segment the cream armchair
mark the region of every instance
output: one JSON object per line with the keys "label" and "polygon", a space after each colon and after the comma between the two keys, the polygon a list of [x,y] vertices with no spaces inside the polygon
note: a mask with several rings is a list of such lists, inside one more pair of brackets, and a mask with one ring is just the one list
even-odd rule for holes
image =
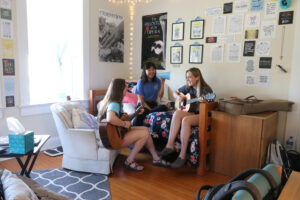
{"label": "cream armchair", "polygon": [[119,152],[115,150],[109,150],[104,147],[99,139],[96,138],[96,134],[97,130],[91,129],[74,129],[72,121],[72,109],[75,108],[85,109],[79,102],[65,102],[63,103],[58,103],[51,105],[51,110],[56,126],[61,143],[64,152],[63,156],[62,167],[65,168],[77,171],[90,172],[94,173],[109,174],[112,172],[112,167],[115,160]]}

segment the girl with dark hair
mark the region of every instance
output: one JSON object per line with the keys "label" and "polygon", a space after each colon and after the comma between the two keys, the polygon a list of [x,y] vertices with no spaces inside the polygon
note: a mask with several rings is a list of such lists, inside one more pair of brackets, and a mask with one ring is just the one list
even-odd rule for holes
{"label": "girl with dark hair", "polygon": [[156,67],[154,63],[149,62],[144,66],[143,71],[141,77],[137,84],[136,91],[135,93],[139,96],[139,101],[138,108],[141,104],[144,108],[144,113],[136,116],[133,121],[133,126],[141,126],[143,125],[143,121],[148,114],[154,112],[158,112],[167,111],[168,107],[164,105],[158,105],[157,100],[158,96],[160,98],[163,96],[164,92],[164,87],[165,79],[161,79],[161,80],[156,77]]}
{"label": "girl with dark hair", "polygon": [[[131,127],[131,122],[121,120],[122,106],[122,100],[127,90],[126,84],[124,79],[115,79],[111,81],[111,82],[99,110],[98,115],[98,120],[99,122],[104,119],[112,125],[127,128],[128,130],[124,136],[122,145],[121,146],[122,148],[127,147],[132,144],[134,144],[134,146],[126,160],[124,164],[124,167],[130,170],[141,171],[145,168],[135,162],[135,158],[137,154],[143,146],[146,146],[153,158],[152,164],[155,166],[159,166],[168,167],[168,163],[160,158],[155,150],[153,142],[147,127]],[[143,113],[143,110],[139,111]]]}
{"label": "girl with dark hair", "polygon": [[[174,144],[175,140],[178,135],[179,131],[180,131],[181,146],[181,150],[179,155],[177,159],[171,165],[172,168],[180,168],[185,164],[186,160],[186,153],[189,139],[192,133],[191,128],[193,126],[197,126],[199,123],[199,109],[200,105],[198,103],[194,113],[180,110],[175,111],[172,118],[170,132],[167,144],[165,148],[158,154],[161,156],[166,156],[174,152]],[[212,92],[211,87],[205,82],[199,69],[197,68],[191,68],[186,71],[186,84],[174,92],[174,97],[178,99],[181,102],[186,99],[186,94],[191,94],[199,97],[198,100],[200,102],[206,102],[202,96]]]}

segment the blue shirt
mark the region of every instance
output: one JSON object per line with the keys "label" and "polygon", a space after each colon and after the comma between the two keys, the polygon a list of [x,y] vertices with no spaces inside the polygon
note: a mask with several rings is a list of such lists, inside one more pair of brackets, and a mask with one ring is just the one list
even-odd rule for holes
{"label": "blue shirt", "polygon": [[141,80],[138,81],[135,93],[139,95],[142,95],[144,99],[144,101],[156,101],[161,87],[161,81],[157,77],[155,81],[145,82],[145,83]]}
{"label": "blue shirt", "polygon": [[115,102],[112,102],[108,105],[107,112],[110,111],[116,112],[115,113],[119,118],[120,116],[120,112],[121,108],[120,110],[120,104]]}
{"label": "blue shirt", "polygon": [[191,87],[188,88],[186,85],[183,86],[178,89],[178,91],[184,94],[185,95],[189,93],[190,94],[197,96],[197,90],[195,88]]}

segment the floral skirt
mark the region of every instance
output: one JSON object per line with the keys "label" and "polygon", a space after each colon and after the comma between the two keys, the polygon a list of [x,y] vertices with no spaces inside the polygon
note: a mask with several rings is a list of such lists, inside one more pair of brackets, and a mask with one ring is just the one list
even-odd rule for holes
{"label": "floral skirt", "polygon": [[[169,111],[167,112],[157,112],[151,113],[147,115],[145,120],[144,121],[144,126],[149,127],[150,132],[152,136],[155,147],[158,151],[160,151],[164,148],[167,143],[168,140],[170,127],[173,114],[173,111]],[[196,127],[192,127],[192,134],[189,140],[189,143],[187,151],[187,162],[188,166],[193,167],[198,167],[199,149],[198,130],[198,126],[194,126]],[[181,147],[180,134],[178,134],[178,136],[175,141],[175,151],[179,154]]]}

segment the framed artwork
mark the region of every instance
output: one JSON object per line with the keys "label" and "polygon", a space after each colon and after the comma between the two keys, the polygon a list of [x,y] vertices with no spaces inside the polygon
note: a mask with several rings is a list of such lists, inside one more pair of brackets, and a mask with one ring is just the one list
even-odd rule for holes
{"label": "framed artwork", "polygon": [[172,26],[172,41],[177,41],[184,40],[184,22],[179,22],[181,23],[173,23]]}
{"label": "framed artwork", "polygon": [[170,63],[173,64],[182,64],[183,56],[183,46],[171,46],[170,49]]}
{"label": "framed artwork", "polygon": [[190,45],[189,52],[189,63],[198,64],[202,64],[203,56],[203,45]]}
{"label": "framed artwork", "polygon": [[204,35],[204,20],[193,20],[192,22],[191,20],[190,33],[190,39],[203,39]]}

